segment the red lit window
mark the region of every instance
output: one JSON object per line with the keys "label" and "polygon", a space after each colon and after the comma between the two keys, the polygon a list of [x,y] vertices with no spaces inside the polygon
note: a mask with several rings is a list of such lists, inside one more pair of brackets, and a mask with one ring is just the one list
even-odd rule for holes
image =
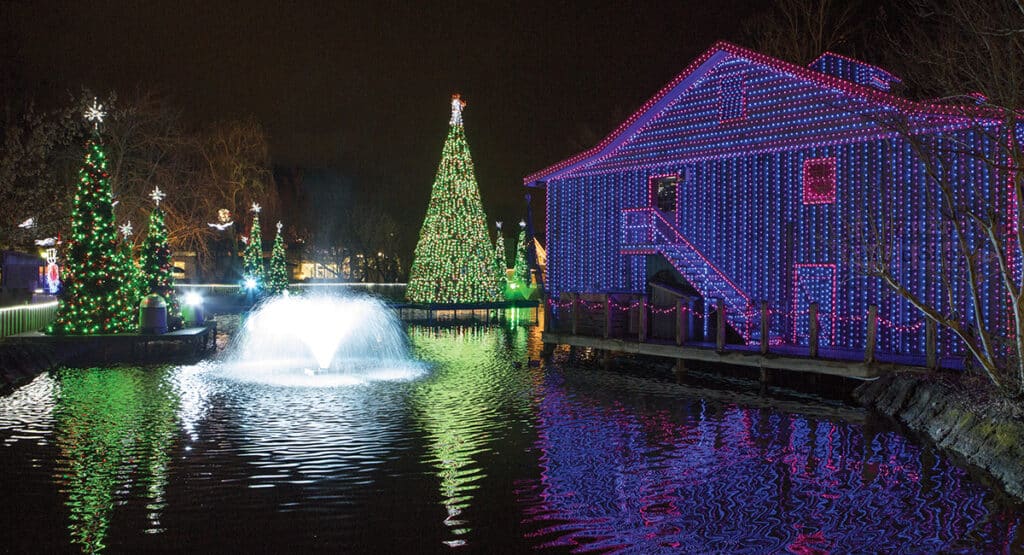
{"label": "red lit window", "polygon": [[825,204],[835,203],[836,173],[836,161],[834,157],[806,159],[803,164],[803,201],[804,205]]}

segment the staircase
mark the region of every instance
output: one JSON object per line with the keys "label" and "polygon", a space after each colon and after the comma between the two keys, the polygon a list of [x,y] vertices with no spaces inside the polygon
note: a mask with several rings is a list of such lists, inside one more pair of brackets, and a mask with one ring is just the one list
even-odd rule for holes
{"label": "staircase", "polygon": [[621,251],[626,254],[662,254],[680,274],[707,300],[722,299],[725,305],[727,322],[747,343],[759,339],[755,335],[756,327],[749,316],[752,308],[749,297],[687,239],[656,209],[643,208],[623,210]]}

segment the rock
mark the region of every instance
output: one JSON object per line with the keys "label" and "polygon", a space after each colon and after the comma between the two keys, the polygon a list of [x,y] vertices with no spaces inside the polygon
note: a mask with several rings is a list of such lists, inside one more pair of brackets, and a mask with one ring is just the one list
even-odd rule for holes
{"label": "rock", "polygon": [[854,391],[854,396],[860,403],[900,420],[912,429],[927,435],[940,447],[959,454],[969,463],[983,469],[1000,481],[1007,493],[1024,501],[1024,421],[1012,414],[1006,414],[997,407],[983,407],[948,385],[921,375],[903,374],[890,374],[871,382],[865,382]]}

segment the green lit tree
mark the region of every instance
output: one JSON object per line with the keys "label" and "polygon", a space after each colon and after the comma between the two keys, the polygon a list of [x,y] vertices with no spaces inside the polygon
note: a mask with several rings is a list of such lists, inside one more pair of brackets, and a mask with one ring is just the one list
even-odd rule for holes
{"label": "green lit tree", "polygon": [[494,257],[495,263],[495,279],[500,292],[506,292],[508,285],[506,254],[504,239],[502,232],[502,222],[498,221],[496,225],[497,236],[495,242],[495,253]]}
{"label": "green lit tree", "polygon": [[119,249],[113,211],[113,204],[106,157],[98,127],[105,114],[95,101],[86,113],[86,119],[94,123],[93,133],[86,143],[86,154],[74,195],[71,217],[71,230],[65,255],[64,286],[56,319],[49,329],[52,334],[85,335],[134,331],[136,307],[131,304],[130,284],[121,273],[125,267],[123,255]]}
{"label": "green lit tree", "polygon": [[525,222],[520,222],[520,226],[521,230],[518,238],[516,255],[510,287],[515,290],[515,296],[524,298],[528,298],[530,294],[531,278],[531,274],[527,259],[527,239],[525,227]]}
{"label": "green lit tree", "polygon": [[288,276],[285,250],[282,233],[282,222],[277,222],[277,232],[273,246],[267,280],[267,286],[269,294],[279,294],[285,291],[288,286]]}
{"label": "green lit tree", "polygon": [[168,234],[165,219],[165,213],[160,206],[160,202],[166,195],[157,187],[150,195],[156,205],[150,216],[148,231],[142,246],[141,259],[141,269],[144,294],[157,294],[164,298],[167,304],[168,323],[172,324],[181,320],[180,307],[174,289],[174,282],[170,247],[168,243]]}
{"label": "green lit tree", "polygon": [[243,278],[248,285],[250,279],[254,285],[251,287],[258,291],[263,287],[265,282],[264,273],[264,265],[262,251],[262,239],[259,218],[260,207],[258,203],[253,203],[251,210],[254,214],[253,222],[248,242],[243,254]]}
{"label": "green lit tree", "polygon": [[415,251],[406,296],[409,301],[420,303],[468,303],[500,301],[500,292],[493,276],[495,264],[494,257],[473,165],[462,122],[462,110],[465,104],[458,95],[453,95],[451,116],[448,134],[443,147],[441,160],[433,185],[431,197]]}

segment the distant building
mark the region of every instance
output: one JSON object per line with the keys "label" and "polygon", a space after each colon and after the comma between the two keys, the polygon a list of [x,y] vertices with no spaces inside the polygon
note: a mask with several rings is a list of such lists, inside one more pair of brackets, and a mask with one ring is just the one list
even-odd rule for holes
{"label": "distant building", "polygon": [[[807,343],[809,303],[820,304],[821,345],[862,349],[865,342],[865,317],[869,304],[879,306],[879,350],[922,354],[925,336],[922,314],[852,262],[865,229],[895,226],[892,270],[921,297],[947,310],[970,310],[960,269],[941,265],[951,247],[948,233],[939,233],[926,170],[906,136],[924,136],[951,147],[940,162],[965,196],[1005,210],[1013,201],[1009,184],[962,150],[995,151],[988,132],[1002,124],[997,119],[966,118],[964,108],[910,101],[889,92],[898,79],[883,69],[828,52],[807,67],[799,67],[723,41],[706,51],[597,146],[525,178],[526,186],[546,189],[546,292],[553,298],[564,292],[644,292],[655,274],[670,274],[706,300],[724,298],[729,326],[748,343],[759,340],[757,302],[766,299],[772,306],[770,340],[781,343]],[[985,317],[1006,322],[1008,306],[993,287],[980,295]],[[949,307],[939,277],[949,277],[956,306]],[[957,347],[950,333],[941,335],[948,351]],[[896,120],[907,126],[901,131],[891,126]]]}

